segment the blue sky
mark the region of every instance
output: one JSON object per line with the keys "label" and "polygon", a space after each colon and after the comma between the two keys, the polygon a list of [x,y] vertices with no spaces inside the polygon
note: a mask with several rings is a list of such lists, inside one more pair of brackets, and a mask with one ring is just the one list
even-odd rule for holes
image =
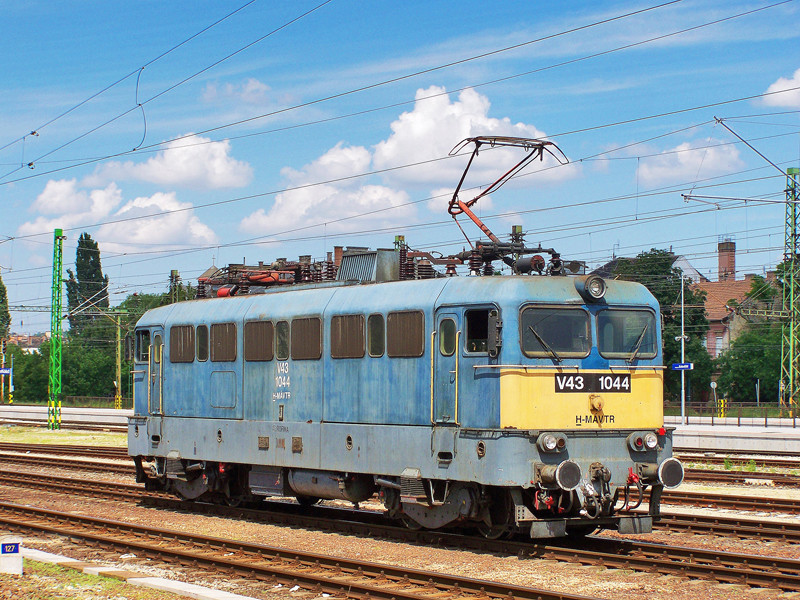
{"label": "blue sky", "polygon": [[[65,267],[72,266],[78,237],[86,230],[99,243],[114,305],[133,292],[163,292],[173,268],[188,282],[210,266],[311,254],[320,259],[336,245],[390,247],[398,233],[415,249],[459,252],[467,243],[447,213],[447,204],[467,158],[447,155],[463,138],[480,135],[548,137],[571,161],[562,167],[547,159],[476,205],[477,211],[500,238],[520,223],[531,246],[539,243],[592,266],[657,246],[685,255],[705,276],[716,278],[716,243],[722,236],[736,239],[738,275],[774,268],[782,256],[784,176],[719,123],[716,116],[780,168],[800,165],[800,5],[796,2],[679,1],[664,4],[636,2],[403,2],[175,2],[3,2],[0,42],[0,204],[0,265],[11,305],[49,305],[53,228],[65,229]],[[509,150],[483,151],[464,186],[487,185],[522,155]],[[48,330],[47,314],[14,313],[12,329],[20,333]],[[685,201],[682,194],[727,198]],[[471,239],[479,237],[472,223],[461,222]]]}

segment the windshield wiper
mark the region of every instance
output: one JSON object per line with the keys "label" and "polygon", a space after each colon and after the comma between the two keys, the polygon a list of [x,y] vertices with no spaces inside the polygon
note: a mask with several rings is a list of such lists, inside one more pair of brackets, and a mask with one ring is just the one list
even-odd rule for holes
{"label": "windshield wiper", "polygon": [[534,326],[529,325],[529,328],[533,334],[542,346],[552,355],[555,360],[559,363],[563,360],[557,353],[540,335],[533,327]]}
{"label": "windshield wiper", "polygon": [[649,323],[646,323],[635,344],[632,350],[632,354],[627,360],[628,364],[632,364],[636,357],[640,349],[649,325]]}

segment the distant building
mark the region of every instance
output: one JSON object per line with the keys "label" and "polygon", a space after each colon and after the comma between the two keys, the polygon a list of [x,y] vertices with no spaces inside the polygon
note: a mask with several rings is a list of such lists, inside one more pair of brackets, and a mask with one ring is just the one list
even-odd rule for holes
{"label": "distant building", "polygon": [[[747,299],[747,293],[751,291],[755,274],[745,274],[743,279],[736,280],[735,241],[728,239],[718,242],[718,281],[698,281],[690,286],[706,293],[705,305],[706,315],[710,326],[703,344],[713,359],[727,349],[744,325],[744,320],[733,312],[734,304],[740,304]],[[764,279],[769,283],[775,283],[775,271],[769,271]]]}
{"label": "distant building", "polygon": [[29,354],[38,353],[40,347],[50,339],[49,332],[45,334],[30,335],[26,334],[9,334],[8,343],[18,346],[24,353]]}

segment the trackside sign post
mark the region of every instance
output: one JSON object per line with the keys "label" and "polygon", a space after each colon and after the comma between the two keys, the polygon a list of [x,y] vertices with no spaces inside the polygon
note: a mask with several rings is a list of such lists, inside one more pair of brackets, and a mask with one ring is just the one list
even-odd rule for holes
{"label": "trackside sign post", "polygon": [[22,538],[17,536],[0,536],[0,574],[6,574],[23,575],[23,563],[21,551],[22,542]]}
{"label": "trackside sign post", "polygon": [[693,363],[672,363],[671,366],[671,370],[679,371],[683,371],[692,370],[694,366]]}

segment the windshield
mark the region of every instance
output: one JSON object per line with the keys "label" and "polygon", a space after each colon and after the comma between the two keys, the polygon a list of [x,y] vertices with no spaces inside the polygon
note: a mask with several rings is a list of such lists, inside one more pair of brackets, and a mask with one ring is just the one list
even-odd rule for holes
{"label": "windshield", "polygon": [[550,357],[559,362],[563,356],[574,357],[578,356],[582,357],[588,355],[591,343],[588,313],[582,309],[576,308],[557,308],[531,307],[523,310],[521,317],[521,329],[522,349],[526,356],[539,357]]}
{"label": "windshield", "polygon": [[654,314],[649,310],[609,309],[599,312],[597,318],[599,351],[602,356],[608,358],[624,358],[632,361],[636,358],[653,358],[657,355],[656,338],[656,324]]}

